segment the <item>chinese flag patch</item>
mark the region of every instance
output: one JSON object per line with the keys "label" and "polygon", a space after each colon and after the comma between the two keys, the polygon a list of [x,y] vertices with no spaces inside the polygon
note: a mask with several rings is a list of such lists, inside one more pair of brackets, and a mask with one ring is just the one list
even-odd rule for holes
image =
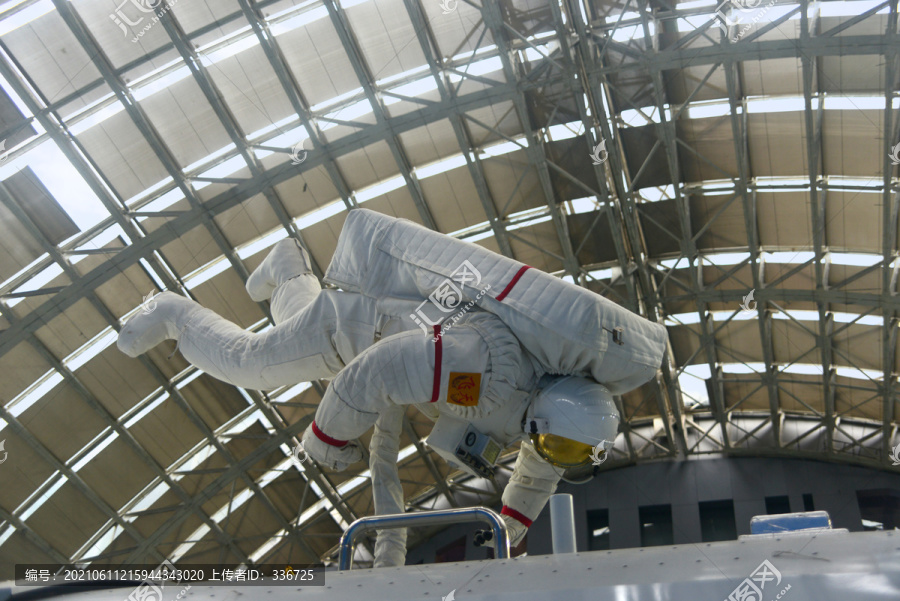
{"label": "chinese flag patch", "polygon": [[481,373],[472,373],[450,372],[449,379],[447,401],[452,404],[463,406],[478,406],[481,378]]}

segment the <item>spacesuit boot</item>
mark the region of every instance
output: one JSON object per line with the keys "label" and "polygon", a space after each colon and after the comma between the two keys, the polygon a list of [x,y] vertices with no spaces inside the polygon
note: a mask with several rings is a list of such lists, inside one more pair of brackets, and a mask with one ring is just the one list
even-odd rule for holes
{"label": "spacesuit boot", "polygon": [[247,281],[246,286],[247,292],[254,301],[259,302],[270,299],[276,288],[294,277],[305,274],[312,274],[311,263],[308,253],[299,244],[294,238],[287,238],[276,243],[261,264],[252,272]]}
{"label": "spacesuit boot", "polygon": [[166,291],[153,298],[150,306],[153,308],[143,310],[128,321],[119,333],[117,345],[120,350],[132,358],[139,356],[165,340],[178,340],[185,324],[198,312],[206,310],[199,304],[178,294]]}

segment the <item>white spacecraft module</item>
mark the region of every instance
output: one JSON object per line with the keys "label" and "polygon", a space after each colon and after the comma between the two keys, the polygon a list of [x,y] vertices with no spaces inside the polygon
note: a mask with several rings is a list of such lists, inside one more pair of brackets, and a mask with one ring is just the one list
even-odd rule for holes
{"label": "white spacecraft module", "polygon": [[426,333],[452,327],[453,318],[475,305],[500,317],[528,351],[536,357],[548,372],[586,376],[604,384],[615,394],[622,394],[639,386],[654,376],[665,352],[667,334],[664,326],[653,323],[590,291],[483,248],[428,229],[411,222],[363,209],[350,212],[340,235],[335,253],[325,275],[325,281],[348,291],[358,292],[376,298],[391,297],[423,301],[411,316]]}

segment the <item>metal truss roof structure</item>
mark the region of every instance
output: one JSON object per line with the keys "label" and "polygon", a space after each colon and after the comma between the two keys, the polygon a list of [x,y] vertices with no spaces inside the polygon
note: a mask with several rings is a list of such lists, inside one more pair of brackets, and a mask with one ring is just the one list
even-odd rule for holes
{"label": "metal truss roof structure", "polygon": [[[332,559],[338,535],[355,518],[373,512],[367,472],[332,474],[292,457],[292,446],[310,421],[326,382],[264,392],[239,389],[198,373],[166,344],[133,361],[115,349],[116,333],[153,289],[178,291],[251,330],[272,327],[268,304],[251,302],[242,286],[274,242],[291,235],[309,249],[321,277],[348,211],[363,205],[484,246],[579,284],[669,328],[669,352],[655,380],[618,399],[623,431],[603,470],[635,462],[713,454],[806,457],[888,468],[897,435],[898,173],[900,158],[898,0],[849,2],[589,0],[215,0],[26,0],[0,4],[0,356],[0,567],[21,563],[309,563]],[[431,422],[413,410],[407,416],[399,466],[410,508],[496,503],[502,484],[455,474],[422,443]],[[502,459],[506,477],[515,449]]]}

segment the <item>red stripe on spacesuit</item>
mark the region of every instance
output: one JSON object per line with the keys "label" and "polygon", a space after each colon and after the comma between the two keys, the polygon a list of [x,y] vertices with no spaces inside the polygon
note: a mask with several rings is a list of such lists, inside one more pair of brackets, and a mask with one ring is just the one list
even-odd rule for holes
{"label": "red stripe on spacesuit", "polygon": [[527,527],[529,527],[532,525],[533,521],[529,519],[525,516],[519,512],[509,507],[504,505],[501,510],[501,514],[509,516],[515,519],[520,522]]}
{"label": "red stripe on spacesuit", "polygon": [[430,402],[436,402],[438,399],[440,391],[442,355],[442,339],[440,325],[433,325],[435,345],[435,364],[434,369],[433,392]]}
{"label": "red stripe on spacesuit", "polygon": [[327,435],[318,428],[318,427],[314,420],[312,423],[312,430],[314,434],[317,438],[323,442],[332,446],[338,447],[342,447],[348,444],[348,441],[344,441],[333,438]]}
{"label": "red stripe on spacesuit", "polygon": [[517,283],[524,273],[526,271],[532,267],[526,265],[519,269],[519,270],[513,278],[500,294],[496,298],[497,301],[502,301],[508,294]]}

